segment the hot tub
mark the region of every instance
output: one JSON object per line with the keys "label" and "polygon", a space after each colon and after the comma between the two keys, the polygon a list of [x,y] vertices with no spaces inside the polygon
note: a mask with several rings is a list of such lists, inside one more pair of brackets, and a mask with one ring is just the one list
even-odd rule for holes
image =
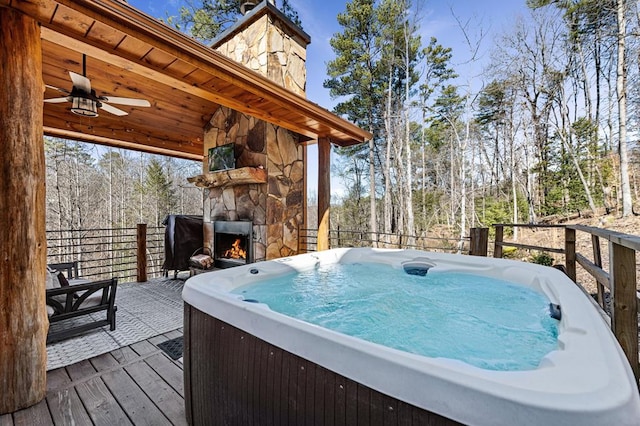
{"label": "hot tub", "polygon": [[[553,268],[507,260],[406,250],[357,248],[331,250],[264,262],[198,275],[187,280],[183,293],[185,303],[184,352],[185,396],[188,421],[192,424],[329,424],[362,424],[412,421],[416,424],[530,425],[567,425],[638,424],[640,417],[640,400],[637,387],[625,357],[605,321],[589,298],[561,272]],[[387,347],[343,334],[277,313],[260,303],[249,303],[231,291],[246,284],[335,262],[346,263],[382,263],[415,274],[437,271],[463,272],[506,280],[529,287],[544,294],[552,304],[562,306],[557,348],[544,356],[537,368],[523,371],[496,371],[479,368],[457,360],[422,356]]]}

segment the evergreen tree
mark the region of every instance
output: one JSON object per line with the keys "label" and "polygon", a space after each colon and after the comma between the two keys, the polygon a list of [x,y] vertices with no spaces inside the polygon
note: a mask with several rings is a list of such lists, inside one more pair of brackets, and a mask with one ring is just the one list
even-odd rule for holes
{"label": "evergreen tree", "polygon": [[[344,115],[351,121],[370,131],[374,136],[367,147],[360,145],[340,150],[339,153],[348,157],[355,157],[364,161],[347,161],[356,167],[368,163],[369,168],[370,206],[370,232],[377,232],[376,213],[376,181],[375,164],[377,144],[379,140],[380,119],[382,112],[384,87],[382,70],[380,66],[380,51],[379,42],[381,35],[380,27],[373,0],[354,0],[346,4],[346,10],[338,15],[337,19],[343,31],[334,35],[330,42],[336,57],[327,64],[328,79],[324,82],[324,87],[330,89],[330,96],[341,99],[334,109],[337,114]],[[357,185],[357,200],[363,199],[360,191],[361,185]],[[358,171],[359,176],[364,173]]]}
{"label": "evergreen tree", "polygon": [[155,203],[155,224],[160,225],[163,219],[169,214],[173,213],[177,204],[174,190],[172,186],[172,182],[168,176],[162,163],[157,159],[153,158],[147,166],[145,184],[145,192],[151,196],[151,200]]}
{"label": "evergreen tree", "polygon": [[[241,17],[240,6],[246,0],[184,0],[185,5],[180,7],[178,16],[168,16],[167,22],[179,30],[186,33],[203,42],[210,42],[217,36],[230,27]],[[298,13],[291,5],[290,0],[282,0],[281,10],[292,22],[302,29],[302,24]]]}
{"label": "evergreen tree", "polygon": [[422,112],[420,131],[421,177],[420,181],[421,195],[420,207],[422,219],[419,228],[423,232],[427,227],[427,216],[430,202],[433,198],[432,194],[433,188],[429,188],[428,181],[435,182],[434,172],[437,173],[438,165],[433,160],[437,146],[428,143],[436,138],[428,125],[432,115],[433,97],[438,95],[448,81],[458,77],[451,65],[452,49],[443,47],[436,38],[432,37],[428,45],[424,50],[424,71],[421,81],[419,99],[419,106]]}

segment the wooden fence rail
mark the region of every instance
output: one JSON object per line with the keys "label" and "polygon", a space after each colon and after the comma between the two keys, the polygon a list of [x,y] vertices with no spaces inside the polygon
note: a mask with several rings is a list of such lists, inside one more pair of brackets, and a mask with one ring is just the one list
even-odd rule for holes
{"label": "wooden fence rail", "polygon": [[[366,247],[403,248],[452,252],[481,255],[486,255],[488,228],[472,228],[470,235],[462,238],[456,237],[441,237],[426,235],[411,235],[399,233],[370,232],[338,228],[329,230],[329,242],[331,247]],[[317,230],[309,228],[300,228],[299,252],[317,251]]]}

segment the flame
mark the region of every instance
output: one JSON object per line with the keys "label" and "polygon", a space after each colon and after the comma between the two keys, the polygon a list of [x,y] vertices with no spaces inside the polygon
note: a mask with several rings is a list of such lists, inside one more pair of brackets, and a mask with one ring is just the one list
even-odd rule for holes
{"label": "flame", "polygon": [[237,238],[235,241],[229,249],[225,251],[223,257],[227,258],[238,259],[246,259],[246,250],[244,250],[240,247],[241,243],[241,239]]}

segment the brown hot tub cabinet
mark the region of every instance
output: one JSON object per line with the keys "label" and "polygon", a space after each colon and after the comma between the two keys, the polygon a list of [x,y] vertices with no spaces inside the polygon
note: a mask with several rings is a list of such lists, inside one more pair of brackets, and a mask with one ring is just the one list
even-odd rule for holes
{"label": "brown hot tub cabinet", "polygon": [[184,328],[184,371],[186,416],[190,425],[369,425],[377,424],[409,425],[455,425],[459,423],[388,396],[275,346],[209,315],[185,303]]}

